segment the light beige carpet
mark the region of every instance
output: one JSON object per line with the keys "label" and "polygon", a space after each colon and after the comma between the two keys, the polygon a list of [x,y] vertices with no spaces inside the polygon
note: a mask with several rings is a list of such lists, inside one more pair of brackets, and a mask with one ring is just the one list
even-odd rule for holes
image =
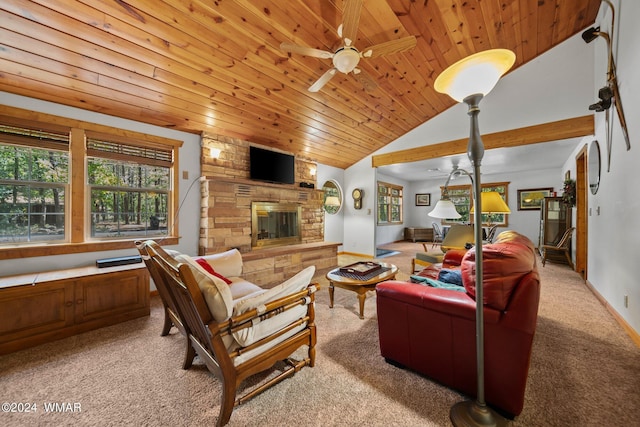
{"label": "light beige carpet", "polygon": [[[168,338],[158,336],[162,326],[161,308],[157,297],[153,299],[151,316],[0,357],[0,388],[3,402],[37,403],[37,413],[0,413],[0,426],[192,426],[215,425],[219,407],[219,382],[199,363],[188,371],[180,369],[185,339],[174,330]],[[358,302],[355,293],[336,288],[334,309],[329,309],[326,281],[321,278],[324,285],[317,297],[318,354],[315,368],[305,368],[296,375],[234,410],[229,426],[267,425],[298,426],[449,426],[449,408],[464,397],[428,379],[385,363],[379,353],[374,292],[367,296],[364,321],[358,318]],[[563,265],[548,264],[541,270],[542,290],[539,320],[523,413],[511,424],[515,426],[609,426],[636,425],[640,410],[640,351],[584,285],[578,276]],[[45,412],[44,402],[80,403],[81,413]],[[400,279],[407,276],[411,254],[406,253],[384,258],[385,262],[397,263],[402,271]],[[349,264],[353,259],[341,257],[341,264]]]}

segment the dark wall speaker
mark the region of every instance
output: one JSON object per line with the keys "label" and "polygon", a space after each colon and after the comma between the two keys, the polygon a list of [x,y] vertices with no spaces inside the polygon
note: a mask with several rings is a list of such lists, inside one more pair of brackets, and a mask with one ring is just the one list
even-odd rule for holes
{"label": "dark wall speaker", "polygon": [[303,188],[307,188],[311,189],[315,188],[315,187],[314,183],[312,183],[300,182],[299,186]]}

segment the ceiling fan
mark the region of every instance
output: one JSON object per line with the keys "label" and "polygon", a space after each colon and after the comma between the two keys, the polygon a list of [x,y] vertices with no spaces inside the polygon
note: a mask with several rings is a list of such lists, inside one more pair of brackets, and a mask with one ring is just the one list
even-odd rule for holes
{"label": "ceiling fan", "polygon": [[317,92],[338,72],[346,74],[351,73],[358,75],[361,71],[357,66],[361,58],[373,58],[409,50],[416,45],[416,36],[410,36],[371,46],[361,52],[353,44],[357,34],[363,0],[345,0],[345,6],[343,16],[343,23],[338,27],[337,32],[343,42],[342,46],[333,52],[282,42],[279,49],[287,52],[325,59],[332,59],[333,67],[327,71],[314,83],[309,88],[309,92]]}

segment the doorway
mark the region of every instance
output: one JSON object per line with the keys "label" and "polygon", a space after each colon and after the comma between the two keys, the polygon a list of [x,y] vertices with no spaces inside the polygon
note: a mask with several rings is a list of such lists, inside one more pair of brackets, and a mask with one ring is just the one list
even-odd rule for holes
{"label": "doorway", "polygon": [[587,279],[588,233],[588,211],[587,152],[587,144],[576,154],[576,236],[576,263],[575,261],[576,270],[585,281]]}

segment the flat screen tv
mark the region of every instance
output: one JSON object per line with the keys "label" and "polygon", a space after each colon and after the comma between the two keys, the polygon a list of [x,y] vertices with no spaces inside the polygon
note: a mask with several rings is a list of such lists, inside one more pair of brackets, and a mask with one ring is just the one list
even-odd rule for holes
{"label": "flat screen tv", "polygon": [[287,154],[252,146],[250,146],[250,179],[275,183],[290,184],[294,184],[295,180],[295,176],[294,172],[295,168],[294,156]]}

